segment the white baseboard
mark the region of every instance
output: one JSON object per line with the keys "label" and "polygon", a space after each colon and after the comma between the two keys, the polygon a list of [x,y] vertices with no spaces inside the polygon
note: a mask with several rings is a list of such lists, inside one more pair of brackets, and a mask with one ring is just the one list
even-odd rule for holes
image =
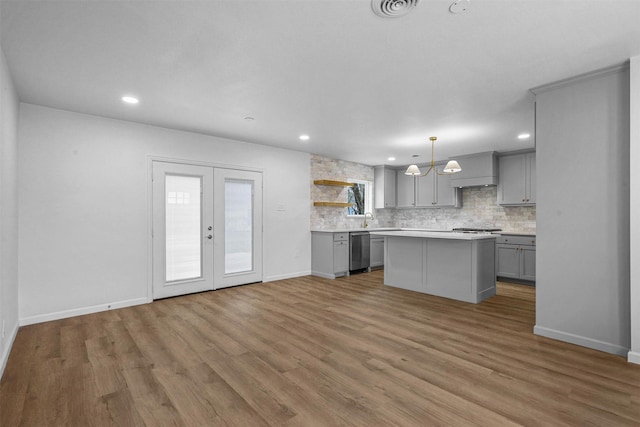
{"label": "white baseboard", "polygon": [[334,274],[324,273],[322,272],[312,271],[310,274],[313,276],[319,277],[327,279],[335,279],[338,277]]}
{"label": "white baseboard", "polygon": [[139,298],[102,304],[86,307],[62,311],[39,315],[26,317],[20,319],[20,326],[22,326],[67,318],[104,311],[144,304],[150,302],[146,297],[144,298]]}
{"label": "white baseboard", "polygon": [[9,334],[8,339],[8,344],[5,348],[1,357],[0,364],[0,378],[2,378],[9,356],[17,334],[20,325],[16,322]]}
{"label": "white baseboard", "polygon": [[268,282],[272,281],[288,279],[293,278],[311,275],[311,271],[302,271],[304,272],[286,273],[288,274],[276,275],[268,276],[264,278],[263,282]]}
{"label": "white baseboard", "polygon": [[640,352],[629,351],[627,355],[627,358],[628,362],[636,364],[640,364]]}
{"label": "white baseboard", "polygon": [[555,330],[535,325],[534,328],[534,334],[562,341],[605,352],[622,356],[627,356],[629,349],[618,345],[593,339],[573,334]]}

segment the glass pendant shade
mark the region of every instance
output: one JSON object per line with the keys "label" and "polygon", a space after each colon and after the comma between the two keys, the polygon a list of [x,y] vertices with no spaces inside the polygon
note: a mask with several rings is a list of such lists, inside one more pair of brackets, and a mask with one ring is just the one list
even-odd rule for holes
{"label": "glass pendant shade", "polygon": [[421,175],[421,172],[417,165],[413,164],[415,165],[410,165],[405,172],[405,175],[417,176]]}
{"label": "glass pendant shade", "polygon": [[446,165],[443,171],[443,172],[448,173],[453,173],[460,172],[461,168],[458,162],[454,160],[450,160]]}

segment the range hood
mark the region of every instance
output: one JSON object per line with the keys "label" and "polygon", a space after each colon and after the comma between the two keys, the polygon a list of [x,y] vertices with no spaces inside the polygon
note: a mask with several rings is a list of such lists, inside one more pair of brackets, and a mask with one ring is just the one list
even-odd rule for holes
{"label": "range hood", "polygon": [[451,187],[458,187],[491,186],[497,185],[498,181],[497,164],[497,153],[493,151],[489,152],[478,153],[469,155],[455,156],[455,159],[461,164],[462,171],[451,176]]}

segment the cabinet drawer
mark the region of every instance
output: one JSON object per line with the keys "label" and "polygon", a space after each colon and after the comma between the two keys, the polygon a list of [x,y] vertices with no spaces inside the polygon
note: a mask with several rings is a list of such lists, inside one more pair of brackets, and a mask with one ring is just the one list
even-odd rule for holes
{"label": "cabinet drawer", "polygon": [[349,237],[349,233],[334,233],[333,236],[333,240],[336,241],[348,241]]}
{"label": "cabinet drawer", "polygon": [[496,244],[504,244],[521,245],[536,246],[536,236],[528,236],[506,235],[501,235],[496,238]]}

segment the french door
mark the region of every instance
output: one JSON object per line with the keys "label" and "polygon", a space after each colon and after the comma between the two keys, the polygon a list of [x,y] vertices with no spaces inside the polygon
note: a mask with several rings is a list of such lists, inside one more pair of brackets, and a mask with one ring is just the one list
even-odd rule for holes
{"label": "french door", "polygon": [[153,298],[155,299],[262,281],[262,173],[203,166],[154,161],[152,165],[153,186],[152,201]]}
{"label": "french door", "polygon": [[214,217],[214,227],[216,231],[214,245],[214,281],[216,289],[242,284],[262,281],[262,238],[262,174],[256,172],[216,168],[214,172],[214,198],[216,209]]}

